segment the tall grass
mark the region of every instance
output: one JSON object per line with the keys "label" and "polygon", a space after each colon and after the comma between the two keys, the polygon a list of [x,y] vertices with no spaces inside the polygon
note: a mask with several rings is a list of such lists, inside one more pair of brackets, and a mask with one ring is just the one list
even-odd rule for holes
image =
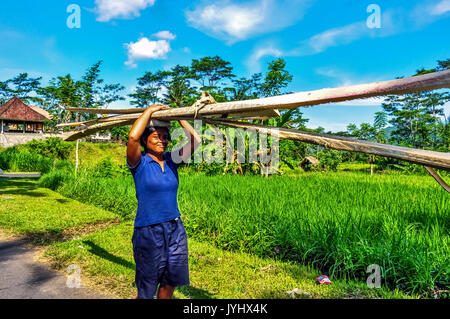
{"label": "tall grass", "polygon": [[17,172],[37,172],[46,173],[51,170],[53,166],[54,160],[39,154],[24,151],[20,151],[15,147],[10,147],[0,153],[0,168],[6,171]]}
{"label": "tall grass", "polygon": [[[210,241],[223,248],[250,252],[263,256],[270,256],[293,260],[319,268],[330,276],[365,280],[369,274],[365,271],[370,264],[380,265],[385,286],[421,294],[435,288],[448,287],[449,256],[450,196],[436,184],[431,177],[415,176],[370,176],[352,173],[307,173],[297,178],[279,177],[264,178],[257,176],[206,176],[180,175],[179,204],[188,233],[197,238]],[[82,174],[59,187],[59,191],[66,196],[79,199],[113,211],[124,217],[133,218],[137,205],[132,177],[128,175],[121,178],[96,178]]]}
{"label": "tall grass", "polygon": [[131,220],[133,218],[137,208],[137,198],[136,200],[133,178],[130,176],[119,178],[92,177],[93,172],[85,170],[79,172],[77,176],[64,174],[57,171],[52,171],[51,174],[44,175],[39,181],[42,186],[49,187],[67,197],[77,199],[83,202],[92,204],[98,207],[114,212],[122,218]]}

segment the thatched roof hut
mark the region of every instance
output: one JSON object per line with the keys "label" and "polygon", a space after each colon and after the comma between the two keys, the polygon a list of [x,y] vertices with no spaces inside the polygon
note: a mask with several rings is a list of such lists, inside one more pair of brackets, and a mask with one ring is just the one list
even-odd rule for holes
{"label": "thatched roof hut", "polygon": [[307,171],[311,169],[313,167],[317,167],[319,164],[319,160],[316,158],[312,156],[307,156],[300,162],[299,166],[302,167],[303,170]]}
{"label": "thatched roof hut", "polygon": [[[46,111],[36,106],[26,105],[19,97],[14,97],[0,106],[0,133],[9,132],[38,132],[43,130],[43,123],[51,119],[51,115]],[[21,128],[18,126],[24,126]]]}

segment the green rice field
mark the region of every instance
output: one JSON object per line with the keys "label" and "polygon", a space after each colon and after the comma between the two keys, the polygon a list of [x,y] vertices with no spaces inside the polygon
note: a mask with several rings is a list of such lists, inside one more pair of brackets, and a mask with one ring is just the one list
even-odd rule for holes
{"label": "green rice field", "polygon": [[[297,177],[275,176],[268,178],[257,176],[209,176],[186,174],[180,174],[179,206],[189,236],[198,240],[207,241],[222,249],[251,253],[260,256],[292,261],[317,268],[332,278],[366,280],[368,265],[380,266],[383,287],[418,294],[426,294],[433,290],[449,290],[448,272],[450,267],[449,240],[450,208],[450,196],[430,176],[398,175],[371,175],[350,172],[324,173],[303,173]],[[57,190],[65,196],[77,199],[114,212],[122,218],[132,220],[137,206],[132,177],[110,178],[94,178],[88,175],[79,175],[77,179],[70,179],[59,183]],[[52,185],[51,173],[41,179],[41,185]]]}

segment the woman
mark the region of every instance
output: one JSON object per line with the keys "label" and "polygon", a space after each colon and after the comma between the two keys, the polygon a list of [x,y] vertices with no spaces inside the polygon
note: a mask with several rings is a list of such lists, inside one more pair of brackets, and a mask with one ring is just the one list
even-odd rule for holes
{"label": "woman", "polygon": [[[127,164],[132,173],[135,182],[136,194],[138,201],[138,207],[134,224],[133,243],[133,252],[136,265],[136,273],[135,280],[138,293],[137,298],[154,298],[159,283],[157,299],[170,299],[176,286],[189,285],[188,254],[186,233],[180,217],[177,201],[178,177],[177,169],[180,164],[187,161],[201,142],[200,138],[190,124],[186,121],[179,121],[190,140],[180,149],[164,154],[170,138],[168,126],[156,126],[151,119],[153,112],[170,108],[164,105],[152,105],[146,109],[133,125],[129,135],[127,149]],[[145,148],[141,154],[141,146]]]}

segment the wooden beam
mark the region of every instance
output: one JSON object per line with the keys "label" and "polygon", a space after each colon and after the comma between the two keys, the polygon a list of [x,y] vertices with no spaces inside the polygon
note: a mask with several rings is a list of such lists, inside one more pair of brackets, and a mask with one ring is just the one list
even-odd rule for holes
{"label": "wooden beam", "polygon": [[[439,72],[393,80],[338,88],[330,88],[312,91],[302,92],[251,100],[227,102],[205,105],[199,110],[195,107],[189,107],[173,108],[169,110],[158,111],[153,114],[154,118],[161,119],[174,120],[186,117],[193,117],[197,110],[200,117],[223,114],[233,114],[273,109],[289,109],[304,106],[309,106],[379,96],[389,95],[393,94],[397,95],[415,92],[426,91],[442,88],[450,88],[450,70],[445,70]],[[105,112],[111,114],[113,110],[77,108],[69,108],[70,111],[83,112],[102,114]],[[138,118],[139,114],[128,113],[133,109],[125,109],[126,114],[122,115],[124,119]],[[134,109],[142,113],[145,109]],[[121,113],[122,111],[116,109],[114,112]]]}
{"label": "wooden beam", "polygon": [[63,133],[63,135],[62,139],[66,141],[74,141],[81,138],[88,136],[97,132],[101,130],[116,127],[128,125],[133,124],[134,120],[119,120],[115,121],[110,121],[108,122],[95,124],[85,128],[79,130],[67,132]]}
{"label": "wooden beam", "polygon": [[[250,113],[259,114],[268,110],[295,108],[301,106],[305,106],[371,97],[393,94],[402,94],[444,88],[450,88],[450,70],[443,71],[417,76],[394,80],[346,87],[289,94],[266,98],[242,101],[237,101],[204,105],[201,109],[197,107],[184,107],[158,111],[152,114],[152,118],[163,120],[192,120],[195,114],[199,115],[199,119],[227,114],[237,117],[241,114],[249,116]],[[67,140],[76,140],[106,128],[132,124],[140,115],[140,113],[129,113],[131,109],[126,109],[124,114],[100,118],[95,120],[76,124],[90,125],[86,128],[65,134]],[[70,111],[97,113],[103,113],[106,109],[95,109],[69,108]],[[132,109],[143,113],[144,109]],[[113,112],[122,112],[117,109]]]}
{"label": "wooden beam", "polygon": [[426,150],[416,149],[385,144],[377,143],[350,138],[319,133],[307,132],[293,129],[279,128],[232,121],[224,120],[217,120],[205,119],[204,121],[210,124],[221,125],[237,128],[254,129],[260,132],[270,134],[277,134],[280,139],[286,139],[295,140],[318,145],[338,150],[371,154],[399,159],[413,163],[446,170],[450,170],[450,153],[439,152]]}
{"label": "wooden beam", "polygon": [[[141,113],[133,113],[135,114],[108,116],[110,117],[101,117],[97,119],[81,122],[61,123],[56,125],[56,127],[67,127],[88,126],[99,123],[104,123],[112,121],[123,120],[135,120],[139,117]],[[280,112],[276,109],[270,110],[264,110],[256,112],[239,113],[235,114],[230,114],[230,118],[235,119],[267,119],[280,116]],[[169,117],[168,120],[192,120],[194,117],[187,115],[181,116],[175,118]],[[220,117],[220,114],[215,116],[210,116],[211,118]],[[157,118],[153,115],[152,113],[152,118]]]}

